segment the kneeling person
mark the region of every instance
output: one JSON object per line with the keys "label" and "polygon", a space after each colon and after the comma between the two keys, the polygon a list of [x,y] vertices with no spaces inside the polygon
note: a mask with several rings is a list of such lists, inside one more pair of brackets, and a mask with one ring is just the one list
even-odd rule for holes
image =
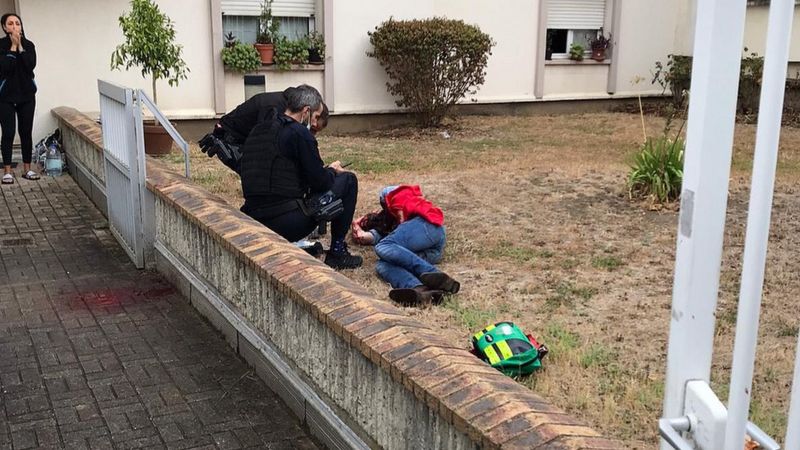
{"label": "kneeling person", "polygon": [[296,241],[306,236],[318,226],[318,220],[303,210],[304,200],[330,191],[342,204],[342,211],[331,220],[331,244],[325,258],[325,263],[332,267],[339,269],[360,267],[363,258],[349,253],[344,239],[354,215],[358,189],[357,178],[352,172],[345,171],[338,160],[325,167],[320,156],[316,140],[308,129],[322,110],[322,99],[318,91],[312,87],[304,85],[290,91],[287,95],[287,108],[284,114],[255,126],[243,146],[241,164],[241,180],[245,202],[241,210],[291,242]]}

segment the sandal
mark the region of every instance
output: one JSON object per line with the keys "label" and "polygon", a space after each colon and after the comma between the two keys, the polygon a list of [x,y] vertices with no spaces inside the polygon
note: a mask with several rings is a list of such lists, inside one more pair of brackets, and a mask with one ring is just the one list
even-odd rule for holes
{"label": "sandal", "polygon": [[7,173],[2,176],[2,184],[13,184],[14,182],[14,178],[12,174],[11,173]]}
{"label": "sandal", "polygon": [[30,170],[22,176],[24,178],[30,180],[39,180],[41,176],[37,173],[31,170]]}

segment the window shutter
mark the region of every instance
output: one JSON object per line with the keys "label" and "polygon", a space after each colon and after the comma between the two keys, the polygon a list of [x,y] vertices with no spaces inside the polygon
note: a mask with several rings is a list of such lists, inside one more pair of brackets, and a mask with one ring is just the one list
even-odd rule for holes
{"label": "window shutter", "polygon": [[605,6],[606,0],[549,0],[548,5],[548,23],[547,28],[554,29],[582,29],[586,30],[603,28],[605,12]]}
{"label": "window shutter", "polygon": [[[272,14],[276,17],[308,17],[314,14],[315,10],[314,0],[275,0],[272,4]],[[234,16],[260,16],[262,0],[221,0],[221,9],[223,14]]]}

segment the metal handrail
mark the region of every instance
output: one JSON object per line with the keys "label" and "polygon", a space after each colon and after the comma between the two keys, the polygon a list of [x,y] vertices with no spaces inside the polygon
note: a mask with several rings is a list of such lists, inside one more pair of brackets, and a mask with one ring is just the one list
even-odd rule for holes
{"label": "metal handrail", "polygon": [[170,122],[163,114],[156,105],[147,95],[143,90],[136,90],[137,99],[141,101],[151,112],[159,123],[163,126],[171,137],[178,145],[181,149],[184,155],[185,171],[186,178],[190,178],[190,171],[189,148],[188,144],[182,137]]}

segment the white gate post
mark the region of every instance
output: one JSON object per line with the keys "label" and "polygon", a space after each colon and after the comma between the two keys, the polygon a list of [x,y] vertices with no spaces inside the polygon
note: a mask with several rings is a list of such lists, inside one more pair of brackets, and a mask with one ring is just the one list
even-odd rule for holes
{"label": "white gate post", "polygon": [[745,428],[748,422],[762,294],[778,148],[780,134],[792,22],[794,14],[794,0],[772,0],[769,11],[765,57],[764,61],[757,130],[745,242],[731,377],[725,438],[725,449],[736,450],[744,448]]}
{"label": "white gate post", "polygon": [[[709,381],[725,217],[734,128],[737,93],[746,8],[745,0],[706,0],[698,3],[685,160],[678,234],[663,416],[668,419],[683,416],[686,383],[691,380]],[[663,439],[662,450],[671,448]]]}

